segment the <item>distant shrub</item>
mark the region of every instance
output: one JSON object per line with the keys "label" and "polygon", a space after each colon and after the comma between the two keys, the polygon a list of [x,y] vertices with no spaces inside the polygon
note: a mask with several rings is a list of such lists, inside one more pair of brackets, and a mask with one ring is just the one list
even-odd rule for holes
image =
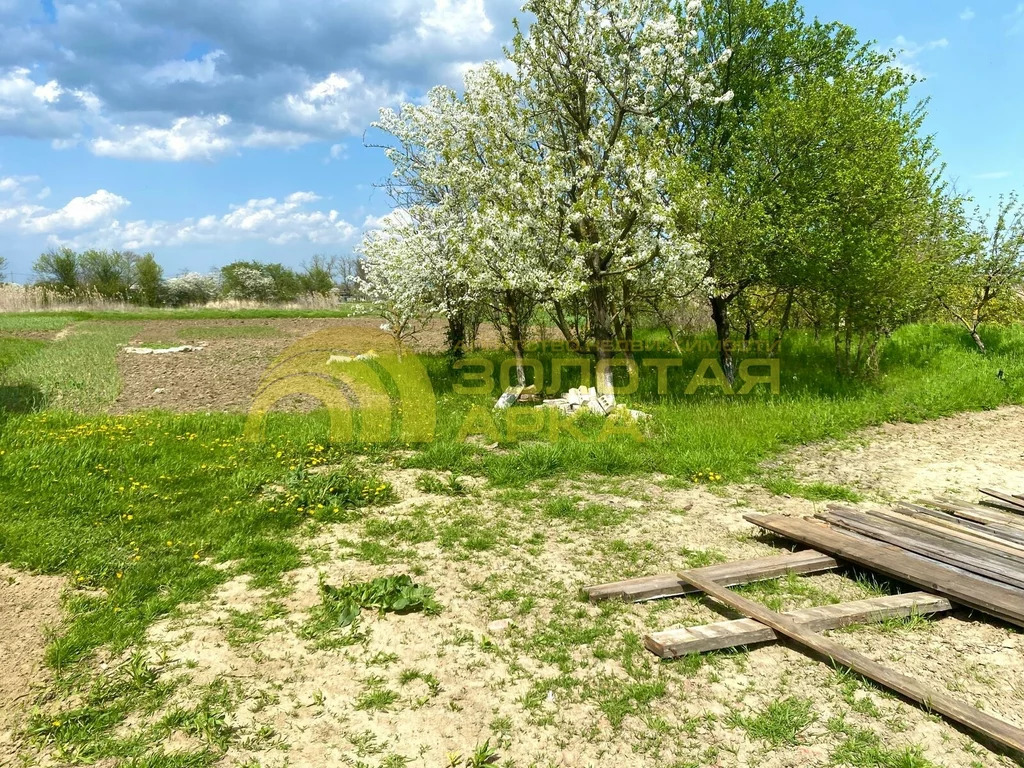
{"label": "distant shrub", "polygon": [[216,274],[205,274],[194,272],[189,272],[182,275],[168,279],[165,284],[166,300],[170,306],[178,307],[194,304],[204,304],[218,297],[220,290],[220,280]]}
{"label": "distant shrub", "polygon": [[295,300],[303,291],[302,279],[294,271],[280,264],[254,261],[238,261],[227,265],[221,269],[223,295],[227,298],[250,301],[261,301],[285,302]]}

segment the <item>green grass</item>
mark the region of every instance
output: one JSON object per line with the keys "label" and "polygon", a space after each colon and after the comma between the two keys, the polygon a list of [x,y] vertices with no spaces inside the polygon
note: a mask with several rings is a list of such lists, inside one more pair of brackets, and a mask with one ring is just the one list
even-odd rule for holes
{"label": "green grass", "polygon": [[71,315],[60,313],[34,312],[32,313],[0,313],[0,332],[49,331],[60,331],[76,320]]}
{"label": "green grass", "polygon": [[[0,403],[0,409],[7,411],[39,410],[46,407],[89,412],[99,410],[113,402],[120,390],[120,380],[116,362],[117,348],[126,344],[137,331],[139,326],[128,324],[90,323],[82,323],[74,333],[61,340],[48,343],[33,354],[22,356],[0,372],[0,383],[9,394]],[[10,348],[11,340],[5,340],[3,347]]]}
{"label": "green grass", "polygon": [[[716,482],[739,482],[757,474],[759,465],[789,446],[845,436],[858,428],[890,421],[920,421],[965,411],[990,409],[1011,403],[1024,403],[1024,326],[986,329],[991,352],[980,356],[956,328],[944,326],[909,326],[898,331],[884,348],[879,377],[869,380],[846,380],[836,374],[829,348],[803,333],[793,333],[781,353],[781,393],[773,396],[764,386],[743,397],[704,389],[689,397],[682,392],[704,353],[687,354],[665,397],[656,392],[656,372],[644,362],[661,355],[638,353],[642,373],[637,393],[622,400],[653,415],[651,422],[638,425],[631,434],[607,434],[607,421],[592,418],[568,424],[545,423],[542,431],[530,434],[510,428],[509,419],[525,419],[522,407],[491,415],[492,396],[455,395],[456,375],[440,357],[424,357],[438,396],[438,439],[407,461],[407,465],[427,469],[484,474],[493,484],[520,488],[540,478],[596,474],[647,474],[656,472],[687,479],[716,476]],[[493,420],[489,442],[495,432],[504,451],[480,455],[458,440],[460,428],[474,405],[477,420]],[[849,488],[792,485],[788,491],[817,498],[854,498]],[[551,354],[538,356],[551,382]],[[562,389],[578,384],[577,379],[562,379]],[[502,355],[489,355],[497,371]]]}
{"label": "green grass", "polygon": [[839,500],[856,503],[862,500],[862,496],[853,489],[846,486],[819,482],[805,484],[783,475],[775,475],[763,478],[760,483],[768,490],[777,495],[789,495],[814,501]]}
{"label": "green grass", "polygon": [[828,729],[844,738],[830,756],[832,765],[854,768],[938,768],[935,764],[924,757],[920,747],[912,745],[897,749],[891,749],[885,746],[877,735],[869,730],[850,726],[840,716],[829,721]]}
{"label": "green grass", "polygon": [[[105,644],[118,651],[138,641],[148,624],[184,603],[200,599],[233,572],[252,573],[256,585],[273,586],[281,573],[300,565],[299,551],[289,534],[316,516],[307,506],[283,504],[264,489],[278,483],[301,493],[302,465],[340,461],[342,457],[311,438],[327,426],[319,418],[280,421],[267,442],[253,443],[242,438],[240,418],[227,415],[180,416],[156,415],[88,418],[48,412],[11,418],[0,436],[3,466],[0,488],[5,513],[0,521],[0,559],[21,568],[70,575],[75,586],[66,603],[68,619],[63,632],[49,647],[48,660],[60,670]],[[351,482],[361,488],[379,488],[380,482],[349,469]],[[373,497],[357,494],[345,500],[351,506],[374,504]],[[214,564],[229,561],[238,564],[228,571],[218,570]],[[279,430],[287,422],[287,435]]]}
{"label": "green grass", "polygon": [[[348,302],[334,309],[290,309],[269,307],[248,309],[234,308],[221,309],[207,308],[133,308],[122,310],[73,310],[45,311],[26,313],[0,313],[0,330],[24,329],[58,330],[71,322],[97,321],[184,320],[234,319],[303,318],[322,318],[345,317],[369,313],[371,306],[364,302]],[[45,323],[62,324],[50,326]]]}
{"label": "green grass", "polygon": [[733,715],[732,720],[733,724],[743,728],[753,738],[763,740],[774,746],[799,744],[800,734],[817,719],[812,710],[813,702],[808,699],[792,696],[787,698],[770,702],[756,714],[752,716]]}
{"label": "green grass", "polygon": [[5,370],[21,360],[39,352],[46,346],[46,342],[32,339],[5,338],[0,340],[0,377]]}

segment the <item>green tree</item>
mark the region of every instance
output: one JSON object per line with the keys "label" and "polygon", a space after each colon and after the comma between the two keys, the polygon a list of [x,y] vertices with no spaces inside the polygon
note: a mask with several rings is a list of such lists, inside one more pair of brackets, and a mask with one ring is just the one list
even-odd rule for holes
{"label": "green tree", "polygon": [[134,271],[137,255],[129,251],[114,251],[91,249],[82,253],[79,259],[82,283],[88,288],[94,291],[104,298],[127,300],[134,280]]}
{"label": "green tree", "polygon": [[33,270],[37,277],[37,283],[51,287],[71,292],[77,291],[81,284],[80,275],[80,257],[75,251],[67,247],[61,247],[42,253],[33,266]]}
{"label": "green tree", "polygon": [[330,294],[335,288],[335,274],[337,270],[337,257],[331,257],[320,254],[315,254],[308,264],[304,265],[300,278],[304,293],[325,295]]}
{"label": "green tree", "polygon": [[163,304],[165,295],[165,287],[163,277],[163,271],[152,253],[147,253],[137,259],[135,263],[135,276],[136,298],[138,302],[146,306],[154,307]]}
{"label": "green tree", "polygon": [[[708,301],[718,337],[721,366],[731,382],[734,372],[730,343],[734,308],[754,289],[783,294],[784,309],[779,320],[781,327],[789,323],[794,297],[791,288],[797,275],[783,273],[793,227],[788,203],[776,194],[781,183],[792,190],[801,143],[782,143],[778,130],[787,112],[796,121],[808,94],[827,91],[831,83],[853,71],[867,79],[880,77],[885,59],[857,41],[855,31],[843,25],[807,20],[797,0],[706,0],[696,18],[701,58],[713,62],[725,47],[733,52],[724,66],[713,69],[714,90],[733,93],[731,101],[695,103],[673,123],[680,162],[672,185],[680,226],[697,231],[708,262]],[[799,140],[809,146],[828,141],[832,126],[803,124]],[[690,190],[700,189],[695,203]]]}
{"label": "green tree", "polygon": [[1024,207],[1016,195],[1001,198],[993,216],[987,218],[980,210],[976,210],[972,222],[964,221],[942,240],[942,246],[953,249],[951,254],[937,247],[932,262],[932,284],[937,300],[949,315],[966,329],[979,350],[984,353],[986,348],[979,331],[981,324],[1018,318],[1024,306]]}
{"label": "green tree", "polygon": [[792,103],[765,106],[765,151],[771,165],[786,170],[766,194],[779,246],[768,270],[772,282],[791,293],[815,326],[833,333],[838,369],[847,374],[873,370],[877,363],[880,341],[895,328],[923,314],[929,302],[926,264],[934,221],[941,216],[942,188],[938,183],[931,138],[922,136],[923,108],[911,106],[907,76],[881,58],[825,81],[808,81]]}
{"label": "green tree", "polygon": [[[707,299],[719,342],[720,362],[730,381],[735,370],[730,346],[736,307],[748,309],[759,301],[751,293],[782,304],[776,319],[781,334],[790,321],[797,292],[812,265],[790,257],[802,227],[809,232],[820,231],[826,223],[800,211],[807,199],[838,201],[836,207],[815,206],[814,216],[841,215],[840,195],[857,193],[839,173],[817,175],[804,161],[812,155],[855,150],[853,143],[844,148],[835,141],[835,130],[851,132],[850,124],[865,125],[858,115],[871,115],[912,132],[920,127],[903,120],[907,109],[906,79],[883,57],[858,41],[854,29],[841,24],[807,20],[797,0],[706,0],[697,18],[702,59],[711,62],[727,47],[733,53],[725,65],[712,69],[715,91],[733,93],[730,102],[695,103],[672,123],[679,160],[672,183],[678,228],[698,232],[708,262]],[[828,101],[843,100],[842,119],[828,119]],[[902,132],[895,146],[907,149]],[[855,86],[863,89],[858,100],[850,90]],[[693,188],[701,191],[694,206]]]}
{"label": "green tree", "polygon": [[267,263],[256,261],[235,261],[221,268],[223,294],[228,297],[244,300],[267,302],[281,302],[295,300],[302,292],[302,284],[299,276],[292,270],[277,263]]}
{"label": "green tree", "polygon": [[5,257],[0,256],[0,282],[6,281],[7,266],[7,261]]}

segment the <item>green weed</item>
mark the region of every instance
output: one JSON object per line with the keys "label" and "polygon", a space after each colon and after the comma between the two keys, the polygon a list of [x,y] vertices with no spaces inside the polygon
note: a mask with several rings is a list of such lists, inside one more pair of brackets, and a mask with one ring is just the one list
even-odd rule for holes
{"label": "green weed", "polygon": [[743,728],[752,737],[769,742],[773,746],[799,744],[799,735],[817,719],[812,710],[812,700],[793,696],[787,698],[770,702],[754,716],[750,717],[734,714],[731,719],[732,724]]}

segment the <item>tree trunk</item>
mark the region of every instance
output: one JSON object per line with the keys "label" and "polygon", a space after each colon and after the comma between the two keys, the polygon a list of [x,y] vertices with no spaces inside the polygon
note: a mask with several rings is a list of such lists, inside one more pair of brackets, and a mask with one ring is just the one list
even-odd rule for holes
{"label": "tree trunk", "polygon": [[464,314],[461,312],[453,312],[448,317],[448,324],[446,332],[447,355],[455,360],[464,356],[466,340],[466,323]]}
{"label": "tree trunk", "polygon": [[613,359],[616,334],[613,327],[609,287],[598,278],[592,281],[589,293],[590,322],[595,344],[595,355],[601,374],[595,383],[599,394],[613,394],[613,373],[610,365],[601,366],[600,362]]}
{"label": "tree trunk", "polygon": [[518,386],[526,387],[526,380],[524,360],[525,356],[523,331],[517,305],[511,293],[506,292],[504,297],[506,313],[509,325],[509,338],[515,355]]}
{"label": "tree trunk", "polygon": [[771,348],[770,353],[773,355],[777,353],[781,355],[781,348],[783,339],[789,327],[794,299],[794,291],[790,290],[787,295],[786,301],[779,328]]}
{"label": "tree trunk", "polygon": [[730,329],[728,313],[729,298],[722,296],[712,296],[710,300],[712,316],[716,329],[716,334],[719,350],[719,360],[724,374],[731,387],[735,380],[735,370],[730,338]]}
{"label": "tree trunk", "polygon": [[986,349],[985,345],[976,328],[969,329],[971,337],[975,343],[982,354],[985,354],[987,350]]}

